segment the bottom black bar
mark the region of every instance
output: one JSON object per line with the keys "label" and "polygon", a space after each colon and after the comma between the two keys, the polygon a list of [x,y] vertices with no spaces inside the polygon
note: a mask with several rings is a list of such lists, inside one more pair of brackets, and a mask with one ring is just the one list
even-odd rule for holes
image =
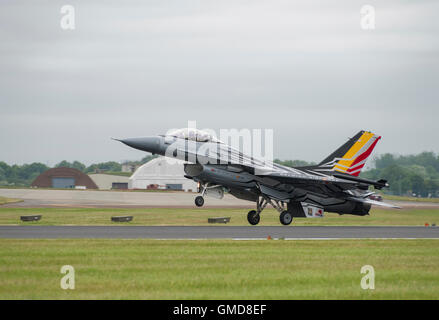
{"label": "bottom black bar", "polygon": [[429,314],[432,310],[436,310],[439,305],[439,301],[378,301],[374,300],[362,301],[343,300],[331,301],[324,300],[314,301],[244,300],[200,300],[178,301],[171,300],[161,301],[150,300],[146,301],[49,301],[45,300],[19,301],[1,301],[0,306],[3,313],[10,311],[14,317],[25,316],[35,317],[39,314],[46,318],[51,315],[55,317],[68,315],[69,318],[82,318],[93,313],[99,314],[99,316],[120,317],[124,318],[129,314],[135,313],[145,319],[149,318],[156,319],[269,319],[280,319],[288,315],[296,315],[301,311],[304,315],[313,316],[321,314],[326,317],[333,315],[338,318],[349,317],[351,320],[353,316],[360,315],[364,316],[369,314],[372,318],[378,312],[380,316],[387,313],[392,316],[405,315],[409,312],[416,312],[417,317]]}

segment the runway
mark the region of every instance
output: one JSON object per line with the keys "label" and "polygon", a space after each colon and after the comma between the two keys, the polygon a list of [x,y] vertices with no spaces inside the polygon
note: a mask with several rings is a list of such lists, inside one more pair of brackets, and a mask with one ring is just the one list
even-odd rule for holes
{"label": "runway", "polygon": [[397,226],[292,226],[260,226],[256,227],[250,226],[0,226],[0,238],[27,239],[70,239],[77,238],[110,239],[267,239],[268,235],[272,238],[295,239],[407,239],[439,238],[439,227]]}

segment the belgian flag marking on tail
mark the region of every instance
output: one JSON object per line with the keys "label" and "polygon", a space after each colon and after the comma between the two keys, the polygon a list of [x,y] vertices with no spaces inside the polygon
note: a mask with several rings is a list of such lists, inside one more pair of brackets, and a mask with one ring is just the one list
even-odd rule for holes
{"label": "belgian flag marking on tail", "polygon": [[361,131],[324,160],[317,166],[325,170],[341,172],[355,176],[358,176],[376,145],[382,136],[378,136],[371,132],[365,131]]}

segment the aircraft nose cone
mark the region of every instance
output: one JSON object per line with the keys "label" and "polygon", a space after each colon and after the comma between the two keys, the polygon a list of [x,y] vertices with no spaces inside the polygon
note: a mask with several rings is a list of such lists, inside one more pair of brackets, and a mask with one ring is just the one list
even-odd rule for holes
{"label": "aircraft nose cone", "polygon": [[158,137],[145,137],[141,138],[129,138],[121,140],[118,140],[125,144],[133,148],[153,153],[157,153],[159,150],[160,142],[160,138]]}

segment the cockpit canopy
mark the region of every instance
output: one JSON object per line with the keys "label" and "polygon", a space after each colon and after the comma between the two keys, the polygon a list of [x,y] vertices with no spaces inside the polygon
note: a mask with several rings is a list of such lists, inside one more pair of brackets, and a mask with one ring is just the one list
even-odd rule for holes
{"label": "cockpit canopy", "polygon": [[178,138],[183,139],[200,142],[211,142],[220,143],[221,141],[217,139],[212,135],[205,131],[193,128],[181,128],[183,129],[178,129],[170,132],[166,135],[168,136],[172,136]]}

